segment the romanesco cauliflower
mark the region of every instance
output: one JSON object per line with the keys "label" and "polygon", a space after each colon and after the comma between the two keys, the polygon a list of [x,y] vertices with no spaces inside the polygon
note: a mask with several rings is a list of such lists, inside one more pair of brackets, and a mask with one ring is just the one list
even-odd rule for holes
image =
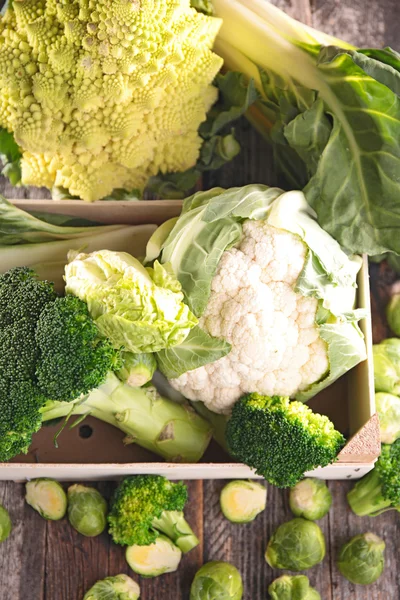
{"label": "romanesco cauliflower", "polygon": [[198,129],[217,96],[217,91],[211,84],[223,61],[210,50],[222,21],[200,13],[190,6],[190,0],[42,0],[17,0],[0,19],[0,126],[12,132],[22,151],[22,182],[29,185],[58,186],[87,201],[101,199],[117,188],[142,189],[153,174],[183,171],[196,163],[201,143]]}

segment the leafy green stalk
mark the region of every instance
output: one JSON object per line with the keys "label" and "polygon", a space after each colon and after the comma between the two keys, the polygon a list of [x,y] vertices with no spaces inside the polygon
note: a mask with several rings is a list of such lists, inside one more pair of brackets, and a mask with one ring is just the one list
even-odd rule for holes
{"label": "leafy green stalk", "polygon": [[177,462],[197,462],[203,455],[209,443],[212,433],[211,426],[188,406],[175,403],[158,395],[154,388],[133,388],[119,381],[117,377],[110,373],[105,383],[93,391],[85,398],[71,402],[51,402],[46,404],[42,410],[43,422],[70,415],[90,415],[121,429],[127,436],[125,443],[135,443],[170,461]]}
{"label": "leafy green stalk", "polygon": [[316,31],[292,19],[265,0],[214,0],[215,13],[224,20],[215,47],[229,69],[244,73],[248,80],[254,80],[261,97],[249,113],[250,119],[273,144],[276,159],[291,187],[303,187],[308,201],[316,211],[320,225],[351,252],[374,254],[390,251],[400,253],[400,218],[397,176],[400,160],[400,55],[389,48],[359,50],[349,44]]}

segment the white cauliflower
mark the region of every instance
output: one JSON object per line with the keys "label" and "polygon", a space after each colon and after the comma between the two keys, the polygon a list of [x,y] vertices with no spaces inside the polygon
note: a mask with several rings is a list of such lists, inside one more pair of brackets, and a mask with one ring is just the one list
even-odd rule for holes
{"label": "white cauliflower", "polygon": [[203,401],[207,407],[215,412],[228,413],[233,405],[243,394],[256,391],[266,395],[294,396],[298,391],[305,389],[325,375],[329,367],[326,343],[320,338],[315,318],[318,303],[316,299],[296,293],[294,289],[305,262],[307,247],[295,234],[273,227],[262,221],[245,221],[243,228],[243,237],[237,248],[226,251],[220,261],[211,285],[211,295],[204,313],[200,321],[200,326],[214,337],[222,337],[232,345],[232,350],[228,355],[214,362],[190,371],[171,381],[172,385],[189,399]]}
{"label": "white cauliflower", "polygon": [[256,184],[225,190],[219,188],[197,193],[184,201],[181,217],[156,231],[148,246],[149,260],[159,255],[162,263],[168,263],[181,283],[187,304],[199,320],[199,326],[193,329],[181,345],[160,351],[157,355],[158,367],[178,391],[191,400],[202,401],[211,411],[229,414],[234,403],[244,394],[254,392],[264,395],[288,396],[304,402],[333,382],[366,357],[364,339],[357,322],[365,313],[354,308],[356,296],[356,277],[361,265],[360,257],[348,256],[334,239],[320,227],[302,192],[296,191],[288,192]]}

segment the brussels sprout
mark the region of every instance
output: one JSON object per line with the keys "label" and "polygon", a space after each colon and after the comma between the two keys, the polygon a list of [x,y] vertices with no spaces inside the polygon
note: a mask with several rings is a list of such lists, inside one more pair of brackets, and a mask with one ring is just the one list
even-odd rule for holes
{"label": "brussels sprout", "polygon": [[323,517],[329,512],[332,502],[332,496],[325,482],[317,479],[306,478],[295,485],[290,491],[289,498],[289,502],[291,510],[296,517],[302,517],[309,520],[317,520]]}
{"label": "brussels sprout", "polygon": [[166,536],[160,534],[154,543],[146,546],[133,545],[128,547],[126,551],[126,559],[131,569],[138,574],[144,577],[156,577],[163,574],[177,571],[180,562],[182,554],[181,550]]}
{"label": "brussels sprout", "polygon": [[266,549],[265,558],[268,564],[273,568],[279,568],[297,572],[314,566],[323,560],[325,553],[325,541],[323,533],[317,524],[311,521],[301,518],[296,518],[279,526],[271,538]]}
{"label": "brussels sprout", "polygon": [[138,584],[125,574],[121,574],[112,577],[108,577],[95,583],[93,587],[85,594],[83,600],[138,600],[140,596],[140,589]]}
{"label": "brussels sprout", "polygon": [[315,589],[311,587],[307,576],[301,575],[292,576],[284,575],[272,582],[268,589],[270,595],[272,600],[321,600],[321,596]]}
{"label": "brussels sprout", "polygon": [[400,336],[400,294],[396,294],[392,296],[392,297],[387,307],[386,314],[388,323],[392,331],[398,336]]}
{"label": "brussels sprout", "polygon": [[25,499],[28,504],[33,508],[44,518],[48,520],[60,520],[65,516],[67,509],[67,497],[63,488],[58,482],[51,479],[43,478],[38,479],[27,482]]}
{"label": "brussels sprout", "polygon": [[146,353],[136,354],[129,352],[122,352],[123,367],[116,373],[119,379],[132,387],[141,387],[151,380],[157,367],[155,356],[151,353]]}
{"label": "brussels sprout", "polygon": [[394,394],[400,394],[400,339],[394,338],[389,338],[377,345],[373,346],[374,369],[375,387],[375,392],[386,392]]}
{"label": "brussels sprout", "polygon": [[4,542],[7,539],[11,532],[12,526],[11,520],[8,512],[1,504],[0,507],[0,543]]}
{"label": "brussels sprout", "polygon": [[68,517],[71,524],[78,532],[87,537],[94,537],[100,535],[106,527],[107,505],[106,501],[96,489],[77,484],[68,488]]}
{"label": "brussels sprout", "polygon": [[384,444],[393,444],[400,436],[400,398],[392,394],[381,392],[375,394],[376,409],[379,416],[381,441]]}
{"label": "brussels sprout", "polygon": [[227,484],[222,490],[220,497],[220,504],[222,512],[227,519],[234,523],[248,523],[254,520],[258,514],[262,512],[266,507],[267,491],[266,487],[259,483],[251,481],[235,480]]}
{"label": "brussels sprout", "polygon": [[242,579],[240,573],[232,564],[225,562],[210,562],[203,565],[196,574],[191,587],[190,596],[190,600],[242,600],[243,594],[243,588]]}
{"label": "brussels sprout", "polygon": [[353,537],[340,550],[338,561],[338,567],[342,575],[351,582],[355,584],[367,585],[376,581],[382,574],[384,567],[384,555],[385,543],[381,538],[372,533],[368,532],[367,533]]}

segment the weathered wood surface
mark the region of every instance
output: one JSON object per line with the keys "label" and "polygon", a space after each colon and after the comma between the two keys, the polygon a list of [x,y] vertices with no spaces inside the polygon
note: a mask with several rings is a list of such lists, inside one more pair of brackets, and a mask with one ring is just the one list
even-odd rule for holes
{"label": "weathered wood surface", "polygon": [[[23,485],[11,483],[0,483],[0,501],[10,512],[14,526],[12,535],[0,548],[0,600],[81,600],[85,592],[96,580],[105,576],[128,571],[122,548],[113,545],[107,533],[95,539],[83,538],[70,527],[67,520],[57,523],[46,522],[23,502]],[[263,556],[270,535],[279,524],[291,518],[287,492],[268,487],[268,509],[250,525],[233,525],[224,519],[219,508],[219,493],[223,483],[217,481],[189,482],[190,501],[187,512],[189,520],[201,539],[201,545],[183,559],[178,573],[151,580],[141,580],[142,600],[188,600],[191,580],[202,563],[211,560],[228,560],[241,570],[245,586],[244,600],[266,600],[268,584],[280,573],[272,571],[265,562]],[[330,482],[330,486],[334,499],[332,511],[320,522],[327,541],[327,555],[323,563],[307,573],[324,600],[400,600],[400,557],[398,546],[400,535],[399,515],[394,511],[373,519],[359,519],[350,513],[345,497],[350,485],[346,482]],[[383,45],[400,46],[400,21],[398,0],[276,0],[276,4],[304,22],[361,46]],[[386,539],[386,570],[379,582],[366,588],[349,584],[338,573],[335,562],[339,546],[351,536],[370,530]],[[253,181],[275,184],[269,156],[263,143],[244,121],[239,128],[239,136],[246,149],[241,156],[218,175],[210,175],[205,185],[241,185]],[[373,293],[374,323],[374,337],[377,342],[387,335],[387,326],[382,315],[394,274],[384,265],[373,267],[371,280]],[[42,198],[49,194],[40,189],[12,189],[5,181],[0,181],[0,192],[7,197],[22,197]],[[112,492],[113,483],[101,483],[97,486],[108,498]]]}

